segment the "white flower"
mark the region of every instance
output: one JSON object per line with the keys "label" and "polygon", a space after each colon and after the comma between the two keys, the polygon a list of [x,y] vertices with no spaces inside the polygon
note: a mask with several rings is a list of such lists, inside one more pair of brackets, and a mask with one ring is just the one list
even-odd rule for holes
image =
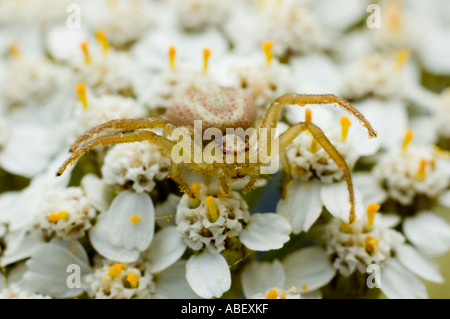
{"label": "white flower", "polygon": [[134,93],[134,77],[138,70],[133,62],[128,55],[122,52],[117,52],[110,50],[106,55],[92,55],[90,63],[86,63],[83,61],[74,62],[72,68],[76,75],[77,81],[85,84],[92,89],[95,93],[100,95],[105,94],[120,94],[128,97]]}
{"label": "white flower", "polygon": [[[294,234],[309,230],[320,215],[324,205],[332,215],[345,221],[349,221],[350,204],[348,187],[345,181],[343,172],[313,138],[309,133],[305,132],[296,138],[286,151],[287,158],[290,166],[291,174],[293,179],[287,188],[287,198],[279,201],[277,208],[277,213],[288,218],[292,226]],[[328,129],[326,125],[324,131],[332,143],[347,162],[349,168],[351,169],[360,156],[373,154],[378,148],[379,144],[374,140],[369,140],[359,125],[350,125],[348,118],[342,118],[341,125],[341,130],[335,129]],[[354,187],[355,197],[355,212],[357,219],[362,213],[361,198],[358,188]],[[325,112],[320,112],[317,120],[312,121],[323,127],[320,123],[330,123],[333,119],[327,120],[329,113]],[[300,117],[297,111],[290,111],[290,120],[297,122],[304,121],[304,117]]]}
{"label": "white flower", "polygon": [[313,51],[326,47],[329,40],[314,12],[307,6],[301,3],[281,2],[274,0],[260,1],[258,8],[253,8],[245,3],[240,7],[236,7],[232,17],[228,21],[225,28],[238,49],[246,50],[257,47],[264,41],[268,40],[274,42],[274,54],[277,56],[283,56],[289,52],[296,53],[301,53]]}
{"label": "white flower", "polygon": [[231,273],[227,262],[221,253],[226,253],[227,247],[231,241],[239,239],[241,243],[251,250],[263,251],[280,248],[288,241],[291,228],[288,222],[282,217],[275,214],[249,214],[247,205],[237,192],[232,191],[227,196],[219,195],[220,185],[215,183],[201,186],[195,184],[191,187],[196,197],[192,199],[184,194],[178,206],[176,219],[177,229],[181,234],[185,245],[198,253],[191,256],[188,261],[186,274],[188,282],[195,293],[204,298],[219,297],[231,287]]}
{"label": "white flower", "polygon": [[86,286],[86,292],[91,298],[100,299],[129,299],[134,298],[139,299],[150,298],[154,292],[155,288],[152,274],[139,264],[133,263],[126,264],[122,263],[116,263],[106,260],[102,260],[94,267],[94,271],[83,278],[83,282]]}
{"label": "white flower", "polygon": [[74,119],[72,123],[73,129],[73,136],[77,137],[93,127],[114,119],[125,119],[142,117],[146,115],[144,108],[133,99],[124,97],[117,95],[113,95],[105,94],[98,97],[87,94],[87,108],[83,107],[81,102],[78,102],[74,114]]}
{"label": "white flower", "polygon": [[91,297],[100,298],[198,298],[190,288],[186,279],[186,261],[178,261],[185,250],[187,246],[182,245],[182,239],[174,226],[164,228],[157,232],[150,246],[141,254],[141,258],[132,263],[114,263],[111,261],[104,260],[95,267],[95,271],[84,278],[83,282],[87,285],[87,292]]}
{"label": "white flower", "polygon": [[27,56],[21,56],[6,64],[6,71],[4,82],[1,91],[1,95],[8,106],[12,109],[33,103],[35,107],[39,107],[47,102],[61,91],[64,87],[63,83],[67,82],[67,70],[62,67],[52,63],[49,60],[41,58],[35,58]]}
{"label": "white flower", "polygon": [[81,188],[74,187],[70,187],[65,189],[49,191],[45,194],[42,202],[36,215],[37,220],[36,224],[39,228],[44,230],[46,234],[51,236],[54,234],[59,237],[69,240],[78,238],[84,236],[86,231],[92,227],[93,220],[96,215],[96,211],[87,198],[83,196],[83,192]]}
{"label": "white flower", "polygon": [[366,218],[357,220],[353,225],[345,224],[338,220],[334,219],[326,226],[324,238],[327,252],[332,259],[333,265],[341,275],[347,277],[353,274],[358,274],[362,275],[369,271],[369,266],[373,264],[380,266],[381,281],[377,283],[384,295],[389,298],[427,298],[428,294],[425,285],[417,276],[433,282],[443,282],[438,266],[429,256],[421,252],[409,244],[405,244],[405,240],[402,234],[393,229],[400,221],[397,215],[384,216],[379,213],[374,216],[377,208],[369,204]]}
{"label": "white flower", "polygon": [[406,217],[403,223],[403,230],[405,235],[412,244],[419,250],[427,255],[441,255],[450,250],[450,225],[446,220],[435,213],[431,211],[420,211],[414,216]]}
{"label": "white flower", "polygon": [[[221,78],[227,78],[230,83],[225,83],[228,85],[239,86],[249,92],[255,103],[260,109],[262,115],[273,100],[285,94],[293,92],[293,85],[291,81],[294,76],[290,67],[281,63],[276,58],[270,58],[270,65],[261,51],[255,51],[253,54],[239,55],[234,56],[223,61],[224,76]],[[218,80],[224,82],[224,79]]]}
{"label": "white flower", "polygon": [[[31,258],[26,262],[27,270],[23,277],[24,281],[37,292],[57,298],[64,298],[75,297],[81,294],[83,290],[81,287],[76,287],[78,283],[81,285],[81,277],[87,274],[91,271],[87,254],[82,245],[77,241],[65,241],[58,238],[54,238],[48,243],[36,245],[31,255]],[[68,271],[70,265],[75,265],[74,269],[78,269],[80,278],[75,278],[73,283],[75,287],[68,286],[68,277],[70,274]]]}
{"label": "white flower", "polygon": [[[360,218],[352,225],[345,224],[338,219],[333,219],[326,225],[324,238],[327,252],[333,258],[333,266],[343,275],[347,277],[356,272],[365,273],[368,266],[373,263],[379,265],[381,265],[393,255],[395,248],[404,242],[404,238],[402,234],[392,229],[393,225],[386,222],[375,220],[372,226],[368,226],[367,218]],[[377,220],[384,216],[376,215]],[[398,219],[393,221],[398,223]]]}
{"label": "white flower", "polygon": [[181,28],[188,32],[197,31],[209,27],[220,27],[226,19],[230,6],[234,6],[233,1],[226,2],[203,0],[171,0],[172,4],[175,9],[175,14],[178,22]]}
{"label": "white flower", "polygon": [[156,291],[154,297],[156,299],[194,299],[201,298],[196,294],[195,294],[189,285],[186,279],[186,260],[179,260],[174,264],[166,269],[157,274],[155,279],[156,285]]}
{"label": "white flower", "polygon": [[384,56],[378,53],[374,53],[363,57],[350,63],[344,70],[343,96],[348,99],[356,100],[371,96],[377,97],[383,99],[395,98],[403,94],[403,80],[402,76],[403,66],[399,64],[402,62],[396,62],[394,57]]}
{"label": "white flower", "polygon": [[147,249],[153,239],[155,223],[155,213],[153,203],[149,195],[145,192],[137,193],[127,190],[123,190],[115,197],[107,211],[105,211],[98,215],[97,222],[94,227],[90,229],[90,241],[99,254],[106,258],[120,262],[133,262],[137,260],[141,252]]}
{"label": "white flower", "polygon": [[34,224],[35,216],[37,213],[43,199],[44,193],[57,189],[64,189],[69,182],[70,176],[70,170],[63,176],[59,178],[55,178],[55,172],[66,156],[65,152],[54,159],[47,168],[46,171],[35,177],[33,179],[27,187],[18,192],[7,192],[0,195],[0,208],[2,209],[2,213],[0,216],[0,221],[9,224],[9,231],[26,231],[31,229]]}
{"label": "white flower", "polygon": [[87,1],[83,7],[86,17],[87,23],[95,30],[101,29],[105,32],[111,45],[116,48],[125,49],[143,37],[154,25],[154,20],[158,13],[154,4],[142,0],[124,1],[114,1],[102,0],[92,3]]}
{"label": "white flower", "polygon": [[101,170],[104,181],[109,184],[113,185],[130,186],[137,192],[142,192],[144,191],[151,192],[156,185],[156,181],[164,180],[168,174],[168,168],[170,163],[170,159],[162,155],[157,146],[146,142],[134,143],[116,145],[108,151],[104,159],[104,163]]}
{"label": "white flower", "polygon": [[401,149],[394,149],[389,152],[379,159],[372,172],[377,184],[385,188],[386,197],[390,198],[403,205],[411,205],[417,196],[424,196],[431,199],[437,198],[442,195],[448,188],[450,184],[450,161],[446,158],[440,155],[438,151],[430,145],[415,145],[413,144]]}
{"label": "white flower", "polygon": [[10,285],[3,288],[2,288],[0,283],[0,299],[51,299],[51,297],[37,293],[31,292],[27,290],[24,290],[19,284],[15,283]]}
{"label": "white flower", "polygon": [[315,291],[326,285],[334,276],[336,271],[331,265],[325,252],[322,248],[316,247],[307,247],[292,253],[285,258],[282,262],[275,260],[271,263],[265,262],[253,262],[246,266],[241,274],[243,289],[246,298],[296,299],[301,298],[307,298],[313,294],[316,295]]}

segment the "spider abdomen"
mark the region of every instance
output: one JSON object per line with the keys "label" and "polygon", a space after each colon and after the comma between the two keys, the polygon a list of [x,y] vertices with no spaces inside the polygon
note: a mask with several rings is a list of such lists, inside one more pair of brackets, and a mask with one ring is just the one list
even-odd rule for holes
{"label": "spider abdomen", "polygon": [[199,88],[192,88],[174,98],[171,104],[166,111],[166,119],[173,123],[182,126],[194,125],[194,120],[202,120],[202,130],[209,128],[217,128],[224,132],[228,128],[241,128],[245,129],[252,126],[255,121],[257,114],[257,109],[250,95],[242,89],[229,87],[221,87],[213,85],[209,85]]}

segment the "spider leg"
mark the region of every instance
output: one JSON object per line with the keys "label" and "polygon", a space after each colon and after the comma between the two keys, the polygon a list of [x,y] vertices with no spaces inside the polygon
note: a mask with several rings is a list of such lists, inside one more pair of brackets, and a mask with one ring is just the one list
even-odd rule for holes
{"label": "spider leg", "polygon": [[171,162],[169,168],[169,177],[176,182],[179,186],[182,192],[186,193],[190,198],[195,198],[195,196],[190,187],[184,180],[180,178],[179,173],[180,175],[178,164],[177,164],[172,161]]}
{"label": "spider leg", "polygon": [[70,152],[73,152],[84,142],[95,135],[111,129],[118,130],[116,129],[125,130],[150,129],[155,128],[164,128],[164,135],[170,134],[176,126],[168,121],[155,117],[149,117],[151,118],[129,119],[120,119],[112,120],[97,126],[88,131],[78,138],[70,148]]}
{"label": "spider leg", "polygon": [[259,177],[259,175],[251,175],[250,179],[247,183],[244,188],[243,193],[246,194],[250,192],[254,186],[254,185],[257,181]]}
{"label": "spider leg", "polygon": [[229,194],[231,189],[227,179],[226,175],[222,173],[222,174],[219,175],[219,181],[222,187],[223,191],[225,194]]}
{"label": "spider leg", "polygon": [[295,104],[301,106],[308,104],[321,104],[336,103],[354,115],[362,122],[364,127],[369,131],[369,138],[377,137],[377,134],[362,114],[349,103],[343,99],[332,94],[313,95],[301,94],[287,94],[278,98],[272,103],[263,120],[262,127],[271,128],[275,128],[283,105],[291,105]]}
{"label": "spider leg", "polygon": [[[280,152],[284,153],[288,145],[301,133],[306,130],[310,132],[315,140],[318,142],[336,164],[339,168],[343,170],[349,193],[350,209],[349,224],[353,223],[355,219],[355,204],[354,191],[349,168],[347,162],[328,139],[320,128],[311,122],[301,122],[294,125],[282,134],[279,137]],[[287,184],[282,187],[286,188]]]}
{"label": "spider leg", "polygon": [[283,199],[287,199],[287,188],[291,179],[291,167],[290,167],[286,152],[281,152],[280,157],[284,170],[284,174],[282,178],[281,185],[281,198]]}
{"label": "spider leg", "polygon": [[145,141],[149,141],[163,149],[164,152],[170,156],[171,150],[175,143],[171,141],[164,137],[158,135],[150,131],[138,130],[138,131],[127,133],[120,133],[104,136],[99,137],[93,140],[87,144],[75,151],[65,162],[56,173],[57,177],[61,175],[69,165],[73,165],[82,155],[86,153],[91,149],[96,146],[103,146],[124,143],[128,143]]}

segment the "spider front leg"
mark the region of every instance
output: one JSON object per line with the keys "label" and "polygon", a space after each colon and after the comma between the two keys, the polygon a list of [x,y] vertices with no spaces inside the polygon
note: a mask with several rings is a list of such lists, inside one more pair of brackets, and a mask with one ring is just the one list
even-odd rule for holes
{"label": "spider front leg", "polygon": [[120,119],[112,120],[97,126],[88,131],[78,138],[70,148],[70,152],[73,152],[84,142],[95,135],[103,132],[107,130],[135,130],[140,129],[165,128],[164,136],[170,134],[176,126],[168,121],[154,117],[149,118],[135,119]]}
{"label": "spider front leg", "polygon": [[180,178],[180,174],[178,164],[177,164],[172,161],[171,162],[169,168],[169,177],[176,182],[179,186],[182,192],[186,193],[190,198],[194,199],[195,197],[194,193],[191,188],[184,180]]}
{"label": "spider front leg", "polygon": [[176,144],[164,137],[158,135],[150,131],[140,130],[135,132],[125,133],[120,133],[104,136],[99,137],[93,140],[87,144],[75,151],[65,162],[56,173],[57,177],[61,175],[69,165],[73,165],[79,158],[90,150],[94,147],[99,146],[104,146],[116,144],[149,141],[158,146],[170,157],[172,147]]}
{"label": "spider front leg", "polygon": [[281,198],[283,199],[287,199],[288,195],[287,194],[287,188],[290,182],[291,178],[291,167],[290,167],[286,152],[281,152],[280,157],[284,170],[284,174],[282,178],[281,185]]}
{"label": "spider front leg", "polygon": [[[280,152],[285,152],[287,146],[289,146],[298,135],[307,130],[311,133],[314,139],[318,142],[340,169],[342,169],[347,185],[349,193],[350,208],[349,221],[350,224],[354,222],[355,218],[355,201],[353,185],[349,168],[347,162],[328,139],[320,128],[311,122],[302,122],[297,124],[296,124],[280,135],[279,140]],[[282,186],[285,190],[287,186],[286,184]]]}
{"label": "spider front leg", "polygon": [[364,127],[369,131],[369,138],[373,138],[377,136],[377,134],[370,124],[362,114],[349,103],[343,99],[332,94],[311,95],[303,94],[287,94],[275,100],[269,108],[262,122],[262,127],[271,128],[275,128],[283,105],[295,105],[304,106],[307,104],[323,104],[336,103],[355,116],[362,122]]}

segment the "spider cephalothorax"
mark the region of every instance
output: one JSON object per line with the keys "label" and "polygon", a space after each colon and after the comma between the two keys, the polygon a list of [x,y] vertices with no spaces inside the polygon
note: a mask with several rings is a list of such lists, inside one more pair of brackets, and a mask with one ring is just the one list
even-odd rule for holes
{"label": "spider cephalothorax", "polygon": [[[179,175],[179,164],[183,164],[193,171],[201,174],[218,177],[225,193],[229,193],[231,181],[248,176],[249,180],[245,187],[244,192],[250,191],[262,172],[261,168],[266,165],[279,154],[285,170],[285,177],[282,185],[284,190],[291,178],[285,150],[299,134],[306,130],[310,132],[314,138],[343,172],[349,189],[350,213],[350,223],[355,219],[354,204],[354,194],[349,167],[344,159],[318,126],[308,121],[297,123],[277,137],[273,134],[283,105],[296,105],[337,103],[358,118],[368,130],[370,137],[375,137],[376,133],[362,114],[344,100],[334,95],[311,95],[287,94],[275,100],[264,115],[256,120],[256,108],[250,97],[242,90],[235,88],[224,88],[211,85],[201,88],[193,88],[176,98],[167,110],[165,119],[155,117],[136,119],[113,120],[100,125],[83,134],[71,147],[72,156],[58,170],[57,175],[61,175],[68,165],[72,165],[85,153],[94,147],[122,143],[149,141],[160,147],[161,151],[171,159],[170,176],[190,198],[196,198],[188,184]],[[120,132],[109,135],[104,134],[81,146],[85,142],[97,134],[103,133],[113,129]],[[151,129],[162,129],[162,134],[157,134]],[[275,144],[278,148],[272,149]]]}

